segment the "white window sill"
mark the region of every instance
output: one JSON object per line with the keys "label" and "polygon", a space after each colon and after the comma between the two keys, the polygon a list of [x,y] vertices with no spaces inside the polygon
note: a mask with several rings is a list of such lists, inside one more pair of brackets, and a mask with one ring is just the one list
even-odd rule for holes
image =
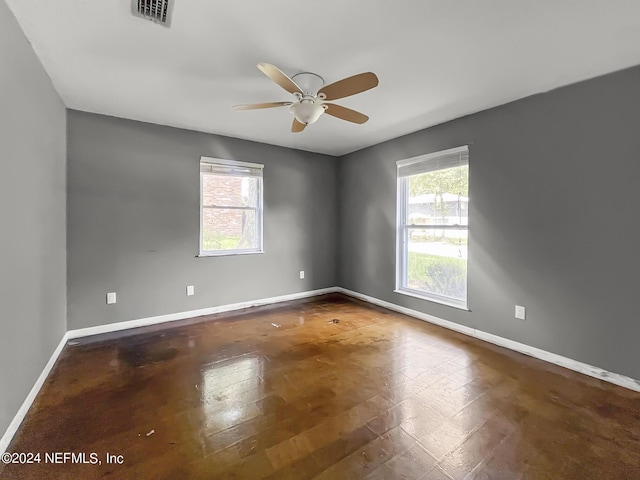
{"label": "white window sill", "polygon": [[263,254],[265,250],[253,250],[249,251],[231,251],[209,252],[202,252],[197,255],[196,258],[209,257],[231,256],[240,255],[244,255]]}
{"label": "white window sill", "polygon": [[467,305],[462,303],[457,303],[456,301],[447,299],[442,297],[437,297],[411,290],[399,289],[395,289],[394,292],[400,294],[412,297],[446,306],[455,308],[466,311],[470,311]]}

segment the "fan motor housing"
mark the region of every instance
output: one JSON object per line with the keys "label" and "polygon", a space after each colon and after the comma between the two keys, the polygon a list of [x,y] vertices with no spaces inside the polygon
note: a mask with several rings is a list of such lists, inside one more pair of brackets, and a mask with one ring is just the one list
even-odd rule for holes
{"label": "fan motor housing", "polygon": [[311,95],[316,96],[319,90],[323,87],[325,83],[323,78],[316,74],[309,72],[301,72],[290,78],[301,88],[305,95]]}

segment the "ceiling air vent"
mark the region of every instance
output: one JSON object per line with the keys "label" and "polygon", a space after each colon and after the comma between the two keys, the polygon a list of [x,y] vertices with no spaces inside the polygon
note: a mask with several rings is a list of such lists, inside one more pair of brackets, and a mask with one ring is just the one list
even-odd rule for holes
{"label": "ceiling air vent", "polygon": [[172,0],[132,0],[132,4],[133,14],[136,16],[141,17],[166,26],[169,26],[172,7]]}

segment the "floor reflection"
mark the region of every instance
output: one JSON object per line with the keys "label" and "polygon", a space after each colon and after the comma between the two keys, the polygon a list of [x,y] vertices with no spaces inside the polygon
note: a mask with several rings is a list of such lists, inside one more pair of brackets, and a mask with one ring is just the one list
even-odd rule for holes
{"label": "floor reflection", "polygon": [[204,416],[206,434],[211,434],[247,420],[261,413],[255,403],[263,396],[263,378],[264,360],[262,356],[242,356],[208,365],[202,372],[202,405]]}
{"label": "floor reflection", "polygon": [[66,346],[8,450],[15,452],[112,452],[124,455],[123,465],[94,465],[0,464],[0,477],[25,480],[108,479],[119,478],[313,480],[357,479],[506,479],[511,480],[640,479],[640,397],[636,393],[388,311],[358,303],[341,296],[260,309],[217,321],[213,319],[158,331],[156,325],[119,339]]}

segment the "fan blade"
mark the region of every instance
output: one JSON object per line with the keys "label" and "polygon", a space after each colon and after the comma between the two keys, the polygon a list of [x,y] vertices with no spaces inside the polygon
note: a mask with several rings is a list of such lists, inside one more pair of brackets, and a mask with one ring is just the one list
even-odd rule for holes
{"label": "fan blade", "polygon": [[329,103],[325,103],[328,107],[325,111],[325,113],[344,120],[358,124],[362,124],[368,121],[369,117],[357,111],[338,105]]}
{"label": "fan blade", "polygon": [[235,105],[232,107],[236,110],[243,110],[260,109],[278,107],[284,106],[288,106],[292,104],[292,102],[271,102],[267,103],[249,104]]}
{"label": "fan blade", "polygon": [[267,77],[287,91],[292,94],[297,93],[303,94],[302,90],[294,81],[275,66],[267,63],[259,63],[257,66]]}
{"label": "fan blade", "polygon": [[295,133],[301,132],[305,129],[306,125],[300,122],[295,118],[294,118],[291,129],[292,132]]}
{"label": "fan blade", "polygon": [[376,87],[379,83],[376,75],[370,71],[362,74],[355,75],[333,83],[321,88],[318,93],[322,93],[326,96],[325,100],[334,100],[346,97],[360,93]]}

